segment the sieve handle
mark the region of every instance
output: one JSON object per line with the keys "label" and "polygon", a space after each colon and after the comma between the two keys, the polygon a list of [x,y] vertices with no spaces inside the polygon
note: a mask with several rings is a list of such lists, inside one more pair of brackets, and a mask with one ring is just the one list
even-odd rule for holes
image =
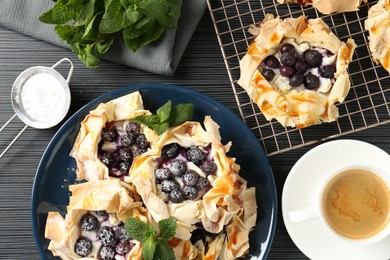
{"label": "sieve handle", "polygon": [[[25,125],[24,127],[15,137],[4,150],[0,155],[0,159],[2,158],[4,154],[8,151],[15,142],[27,128],[28,126],[29,125]],[[15,114],[0,128],[0,132],[2,132],[7,126],[16,116],[16,114]]]}
{"label": "sieve handle", "polygon": [[66,61],[70,63],[70,69],[68,75],[66,79],[66,83],[69,85],[70,80],[72,76],[74,68],[74,64],[73,63],[70,59],[66,58],[64,58],[62,59],[56,63],[50,68],[54,69],[55,68],[62,63]]}

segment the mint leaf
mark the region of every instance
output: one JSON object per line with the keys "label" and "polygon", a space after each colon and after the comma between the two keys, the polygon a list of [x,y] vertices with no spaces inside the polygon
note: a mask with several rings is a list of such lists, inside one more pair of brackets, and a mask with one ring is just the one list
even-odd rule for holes
{"label": "mint leaf", "polygon": [[77,11],[79,6],[79,1],[77,0],[68,0],[70,1],[64,0],[58,0],[52,9],[52,17],[57,24],[67,23],[69,21],[76,16]]}
{"label": "mint leaf", "polygon": [[155,237],[149,237],[142,245],[142,253],[144,260],[153,260],[153,257],[155,253],[157,243]]}
{"label": "mint leaf", "polygon": [[157,242],[154,257],[153,259],[156,260],[164,259],[165,260],[175,260],[175,256],[173,251],[171,247],[170,247],[165,239],[159,239]]}
{"label": "mint leaf", "polygon": [[177,223],[176,225],[176,220],[172,218],[167,218],[169,219],[163,219],[158,222],[160,232],[160,236],[165,239],[168,240],[172,238],[175,234],[176,230]]}
{"label": "mint leaf", "polygon": [[60,39],[65,41],[67,39],[73,34],[72,27],[69,25],[56,25],[55,28],[55,30],[58,35]]}
{"label": "mint leaf", "polygon": [[93,53],[93,49],[91,44],[87,44],[86,46],[78,45],[75,47],[79,58],[88,68],[92,68],[96,67],[99,61],[99,60]]}
{"label": "mint leaf", "polygon": [[160,135],[164,133],[169,127],[169,123],[168,122],[164,122],[166,123],[154,124],[151,128],[156,131],[157,135]]}
{"label": "mint leaf", "polygon": [[103,54],[107,52],[110,47],[113,43],[114,40],[113,37],[108,38],[110,39],[100,42],[96,43],[95,47],[95,51],[99,54]]}
{"label": "mint leaf", "polygon": [[192,120],[193,112],[193,105],[189,103],[185,104],[179,104],[173,107],[171,113],[169,120],[169,122],[170,126],[174,126],[179,125],[187,121],[188,121]]}
{"label": "mint leaf", "polygon": [[98,13],[91,19],[85,28],[85,31],[82,37],[83,40],[90,40],[92,41],[98,38],[98,34],[99,20],[100,22],[99,16],[101,16],[101,13]]}
{"label": "mint leaf", "polygon": [[160,122],[164,122],[168,120],[170,116],[171,112],[171,108],[172,104],[171,100],[170,100],[167,102],[162,106],[158,109],[157,109],[156,113],[160,118]]}
{"label": "mint leaf", "polygon": [[104,34],[117,32],[123,28],[123,9],[122,5],[120,1],[114,0],[106,0],[104,1],[105,5],[105,12],[102,18],[99,28],[99,32]]}
{"label": "mint leaf", "polygon": [[179,104],[172,108],[172,103],[170,99],[169,101],[159,108],[157,110],[155,115],[144,115],[138,116],[132,119],[133,122],[146,125],[150,128],[156,131],[157,135],[163,134],[170,126],[174,126],[179,125],[183,123],[192,119],[192,112],[193,108],[192,104]]}
{"label": "mint leaf", "polygon": [[73,24],[73,26],[81,26],[87,24],[90,19],[94,16],[94,10],[95,0],[87,0],[86,2],[79,12]]}
{"label": "mint leaf", "polygon": [[149,236],[152,235],[151,230],[152,228],[147,224],[136,218],[131,217],[126,219],[125,225],[125,229],[128,234],[134,239],[139,241],[143,243],[148,240]]}
{"label": "mint leaf", "polygon": [[57,22],[53,19],[52,14],[52,9],[49,10],[41,15],[39,18],[40,21],[44,23],[51,24],[57,24]]}
{"label": "mint leaf", "polygon": [[143,124],[147,125],[148,127],[153,129],[153,125],[158,124],[160,123],[160,119],[158,115],[140,115],[142,116],[138,116],[132,119],[132,121],[136,123]]}
{"label": "mint leaf", "polygon": [[139,11],[134,9],[135,8],[129,7],[131,8],[126,9],[124,13],[123,14],[123,26],[126,27],[134,25],[137,22],[143,18],[143,16]]}

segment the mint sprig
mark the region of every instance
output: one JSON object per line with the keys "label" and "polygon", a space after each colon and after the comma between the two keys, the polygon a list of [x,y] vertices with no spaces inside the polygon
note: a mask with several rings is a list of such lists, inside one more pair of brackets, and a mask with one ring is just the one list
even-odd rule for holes
{"label": "mint sprig", "polygon": [[122,34],[122,38],[126,45],[131,51],[136,52],[139,48],[152,42],[160,38],[166,28],[176,28],[176,20],[180,15],[180,5],[178,0],[56,0],[54,6],[39,17],[39,20],[44,23],[56,25],[55,30],[60,39],[67,42],[71,47],[72,51],[77,54],[79,58],[87,67],[92,68],[96,67],[99,61],[98,56],[107,52],[113,43],[115,34]]}
{"label": "mint sprig", "polygon": [[176,220],[172,218],[164,219],[158,222],[160,232],[159,236],[154,228],[154,227],[147,224],[136,218],[131,217],[126,219],[125,225],[125,229],[129,236],[138,241],[142,243],[142,253],[145,260],[154,260],[161,259],[168,260],[175,259],[174,253],[171,247],[169,246],[168,241],[170,239],[175,235],[176,229]]}
{"label": "mint sprig", "polygon": [[181,124],[192,119],[193,111],[193,105],[189,103],[183,104],[179,104],[173,107],[170,99],[168,102],[158,109],[157,108],[156,114],[148,115],[144,115],[138,116],[132,119],[132,121],[140,124],[144,124],[155,131],[159,135],[163,134],[168,128],[172,126],[176,126]]}

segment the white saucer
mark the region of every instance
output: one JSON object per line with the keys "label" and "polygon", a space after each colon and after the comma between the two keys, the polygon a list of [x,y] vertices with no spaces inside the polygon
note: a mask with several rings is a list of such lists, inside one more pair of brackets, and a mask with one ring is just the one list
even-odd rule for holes
{"label": "white saucer", "polygon": [[319,219],[304,222],[292,223],[288,217],[288,212],[294,210],[314,205],[314,191],[318,190],[321,180],[327,177],[328,174],[337,169],[344,166],[355,163],[365,163],[374,165],[383,170],[390,173],[390,155],[376,146],[361,141],[351,140],[336,140],[319,145],[308,152],[298,160],[291,170],[287,178],[283,189],[282,198],[282,212],[285,225],[290,236],[298,248],[308,257],[314,260],[328,259],[337,260],[338,259],[347,260],[351,259],[356,260],[386,260],[390,259],[390,236],[380,242],[370,245],[358,246],[349,244],[337,238],[327,230],[321,223]]}

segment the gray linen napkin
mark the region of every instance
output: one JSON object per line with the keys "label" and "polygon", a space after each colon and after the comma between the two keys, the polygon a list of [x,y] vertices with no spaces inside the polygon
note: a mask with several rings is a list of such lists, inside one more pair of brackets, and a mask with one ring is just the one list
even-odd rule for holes
{"label": "gray linen napkin", "polygon": [[[164,75],[173,75],[184,51],[198,23],[203,15],[206,5],[205,0],[183,0],[182,5],[182,12],[178,22],[177,30],[170,29],[166,31],[163,37],[157,41],[140,49],[136,53],[132,53],[125,45],[122,41],[116,40],[114,44],[106,54],[102,56],[105,59],[154,73]],[[38,17],[53,6],[53,2],[49,0],[0,0],[0,25],[19,32],[50,43],[69,48],[67,44],[60,41],[55,32],[53,25],[44,24],[39,21]]]}

